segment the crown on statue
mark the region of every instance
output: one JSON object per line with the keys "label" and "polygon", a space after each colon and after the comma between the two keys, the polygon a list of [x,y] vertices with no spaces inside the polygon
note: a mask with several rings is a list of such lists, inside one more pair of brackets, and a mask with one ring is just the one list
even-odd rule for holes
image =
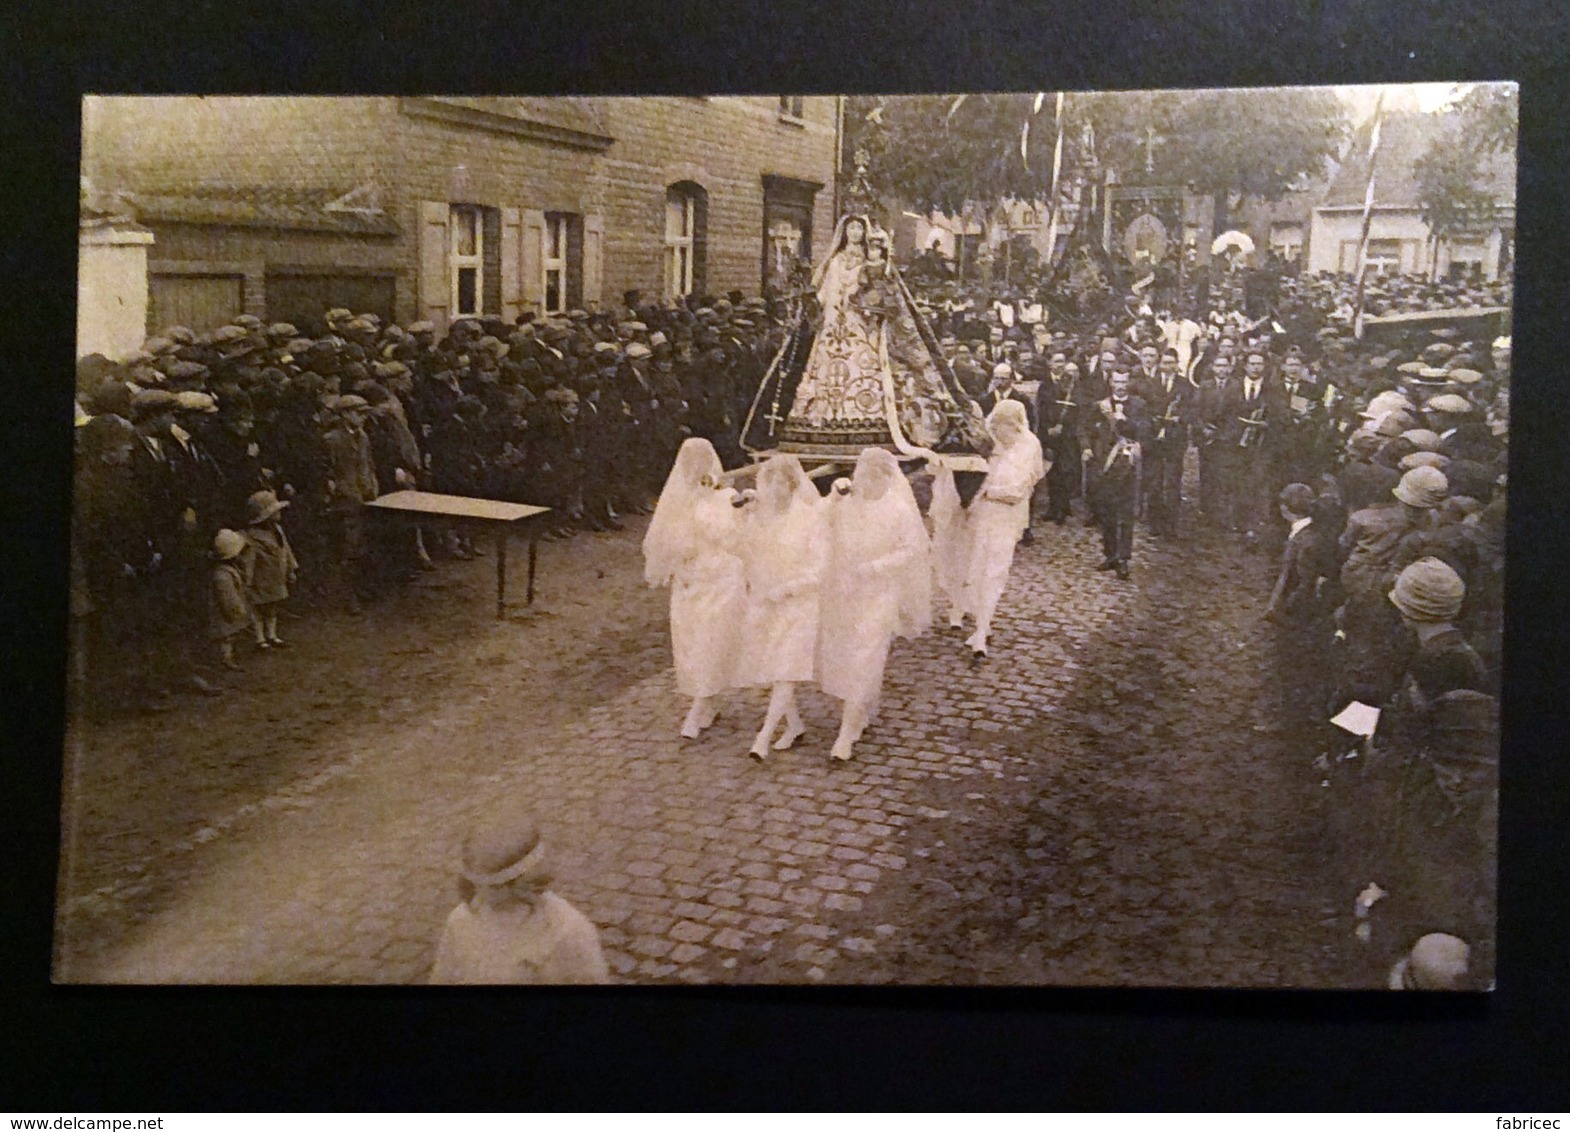
{"label": "crown on statue", "polygon": [[868,217],[875,226],[881,227],[882,205],[867,176],[868,154],[864,148],[858,148],[854,155],[855,168],[842,195],[842,214],[847,215],[858,215]]}

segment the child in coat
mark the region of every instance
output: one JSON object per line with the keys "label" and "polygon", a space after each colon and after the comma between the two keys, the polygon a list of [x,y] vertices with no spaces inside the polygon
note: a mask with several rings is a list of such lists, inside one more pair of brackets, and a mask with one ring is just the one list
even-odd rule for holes
{"label": "child in coat", "polygon": [[247,594],[248,586],[245,556],[248,546],[246,538],[233,530],[223,529],[217,533],[213,546],[214,563],[210,578],[209,601],[209,637],[217,645],[221,662],[226,669],[238,670],[239,666],[234,659],[234,643],[236,638],[253,624],[254,614]]}
{"label": "child in coat", "polygon": [[251,558],[251,572],[248,597],[254,610],[254,633],[258,648],[282,647],[285,643],[277,633],[278,610],[289,595],[289,588],[297,573],[299,565],[279,520],[280,512],[290,504],[277,498],[274,492],[264,490],[254,493],[248,500],[250,522],[245,535]]}

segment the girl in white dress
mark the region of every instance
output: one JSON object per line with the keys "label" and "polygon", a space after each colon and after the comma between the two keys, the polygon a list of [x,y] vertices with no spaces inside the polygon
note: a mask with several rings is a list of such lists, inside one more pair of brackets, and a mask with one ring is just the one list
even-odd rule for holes
{"label": "girl in white dress", "polygon": [[777,751],[789,748],[804,730],[795,702],[795,684],[815,679],[820,587],[826,550],[821,501],[796,456],[776,455],[765,462],[758,473],[757,492],[744,524],[744,551],[747,587],[747,609],[743,619],[742,654],[738,683],[743,686],[770,686],[771,694],[765,719],[749,753],[761,762],[766,756],[771,735],[783,720],[787,728],[773,746]]}
{"label": "girl in white dress", "polygon": [[931,570],[926,533],[915,498],[894,456],[886,450],[868,448],[859,455],[853,480],[838,480],[828,506],[830,512],[828,569],[823,585],[819,640],[819,683],[823,691],[843,701],[841,726],[831,754],[836,760],[847,760],[877,705],[889,648],[895,635],[912,639],[928,629],[931,619]]}
{"label": "girl in white dress", "polygon": [[969,511],[963,506],[955,483],[953,469],[940,465],[933,474],[932,496],[929,511],[932,520],[931,561],[935,587],[949,607],[949,624],[952,629],[962,628],[964,613],[964,592],[970,545],[968,525]]}
{"label": "girl in white dress", "polygon": [[1008,579],[1016,544],[1029,523],[1029,509],[1032,492],[1047,468],[1039,440],[1030,430],[1023,403],[1005,398],[993,409],[986,423],[996,443],[982,487],[970,506],[968,519],[969,547],[962,611],[975,617],[976,629],[966,643],[978,659],[986,657],[991,622]]}
{"label": "girl in white dress", "polygon": [[717,696],[735,685],[738,638],[745,605],[745,576],[739,551],[741,512],[734,506],[735,492],[721,485],[722,465],[710,441],[692,437],[682,443],[643,542],[646,581],[652,586],[671,586],[670,626],[677,687],[693,700],[681,730],[683,738],[696,738],[718,716]]}

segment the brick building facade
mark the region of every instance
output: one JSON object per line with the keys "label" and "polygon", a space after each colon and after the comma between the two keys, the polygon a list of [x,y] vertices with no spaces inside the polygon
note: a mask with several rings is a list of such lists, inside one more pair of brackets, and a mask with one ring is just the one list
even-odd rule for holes
{"label": "brick building facade", "polygon": [[202,330],[243,312],[311,327],[327,307],[342,306],[406,322],[475,313],[502,316],[616,305],[634,288],[648,300],[684,294],[758,293],[796,255],[812,255],[831,231],[838,135],[837,99],[776,97],[520,98],[115,97],[89,99],[85,108],[83,173],[96,187],[125,192],[155,239],[149,258],[149,328],[181,323]]}

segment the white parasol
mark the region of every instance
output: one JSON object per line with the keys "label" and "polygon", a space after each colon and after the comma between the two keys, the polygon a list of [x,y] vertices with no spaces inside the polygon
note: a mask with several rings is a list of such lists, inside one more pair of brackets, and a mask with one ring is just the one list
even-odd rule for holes
{"label": "white parasol", "polygon": [[1236,230],[1229,230],[1216,238],[1212,243],[1211,250],[1212,255],[1221,255],[1229,248],[1235,248],[1245,255],[1253,254],[1256,246],[1250,236],[1243,232]]}

